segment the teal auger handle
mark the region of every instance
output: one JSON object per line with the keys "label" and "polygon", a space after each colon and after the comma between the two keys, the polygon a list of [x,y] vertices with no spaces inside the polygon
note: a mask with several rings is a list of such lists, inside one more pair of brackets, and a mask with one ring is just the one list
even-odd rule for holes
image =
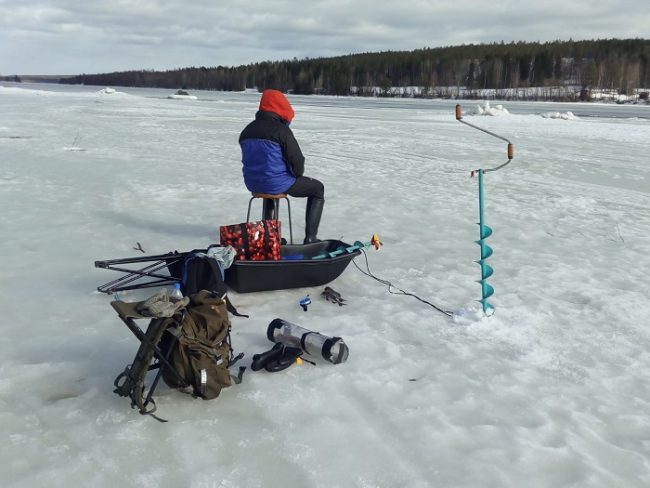
{"label": "teal auger handle", "polygon": [[346,253],[351,253],[355,251],[360,249],[369,247],[374,244],[372,240],[366,243],[362,243],[361,241],[355,241],[353,245],[345,247],[343,245],[334,251],[321,253],[313,257],[312,260],[323,259],[330,257],[334,257],[341,254]]}
{"label": "teal auger handle", "polygon": [[321,253],[313,257],[312,260],[321,259],[325,259],[329,257],[334,257],[346,253],[351,253],[356,250],[360,247],[350,246],[348,247],[340,247],[334,251]]}

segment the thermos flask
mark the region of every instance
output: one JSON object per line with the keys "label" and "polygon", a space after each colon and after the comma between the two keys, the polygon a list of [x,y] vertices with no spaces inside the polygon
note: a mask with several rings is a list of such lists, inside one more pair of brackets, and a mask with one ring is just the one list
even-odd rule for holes
{"label": "thermos flask", "polygon": [[329,337],[302,327],[284,320],[277,318],[270,323],[267,330],[267,336],[270,341],[278,343],[279,342],[289,346],[299,348],[306,353],[314,357],[320,357],[334,364],[338,364],[346,361],[349,354],[349,350],[347,346],[340,337]]}

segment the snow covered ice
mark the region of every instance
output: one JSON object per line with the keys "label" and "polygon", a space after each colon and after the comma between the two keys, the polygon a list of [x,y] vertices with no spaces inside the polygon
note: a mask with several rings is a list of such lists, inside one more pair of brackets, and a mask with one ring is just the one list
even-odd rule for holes
{"label": "snow covered ice", "polygon": [[[650,316],[650,106],[503,102],[504,117],[473,117],[474,101],[462,102],[468,121],[509,138],[515,145],[515,160],[503,170],[486,174],[486,221],[495,231],[491,237],[495,315],[488,318],[477,313],[477,183],[469,171],[505,162],[506,144],[457,122],[452,101],[291,96],[297,115],[292,127],[306,155],[307,174],[325,182],[326,204],[319,237],[366,241],[377,231],[385,246],[367,253],[372,273],[447,310],[458,311],[453,321],[412,297],[394,295],[350,265],[332,285],[348,301],[343,308],[320,299],[320,288],[231,295],[232,302],[251,318],[233,318],[233,345],[247,354],[244,364],[273,345],[265,337],[267,324],[277,316],[323,334],[341,336],[351,349],[347,363],[294,366],[281,373],[247,372],[243,382],[205,403],[159,385],[156,400],[164,425],[129,408],[129,400],[113,394],[113,380],[132,360],[139,343],[108,305],[112,298],[93,290],[117,275],[93,266],[95,260],[137,256],[136,242],[149,254],[201,248],[218,241],[218,226],[243,221],[249,196],[242,183],[238,134],[257,111],[258,94],[203,92],[191,104],[168,100],[166,90],[118,88],[119,93],[97,93],[97,87],[7,84],[0,88],[0,267],[3,332],[0,338],[0,485],[4,487],[132,486],[137,487],[645,487],[650,485],[650,334],[647,323]],[[305,201],[293,198],[294,233],[301,236]],[[121,299],[140,300],[152,291],[123,293]],[[313,299],[307,313],[297,303],[308,293]],[[574,113],[570,121],[541,114]]]}
{"label": "snow covered ice", "polygon": [[485,101],[481,104],[477,105],[474,113],[475,115],[498,116],[505,115],[509,115],[509,111],[501,104],[498,104],[492,108],[489,101]]}
{"label": "snow covered ice", "polygon": [[576,117],[572,112],[568,111],[569,112],[549,112],[541,114],[542,117],[556,119],[570,120],[574,120],[577,118]]}

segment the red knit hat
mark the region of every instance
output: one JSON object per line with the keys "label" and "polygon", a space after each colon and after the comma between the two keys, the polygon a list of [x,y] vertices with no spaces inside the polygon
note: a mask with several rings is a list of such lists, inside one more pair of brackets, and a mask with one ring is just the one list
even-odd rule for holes
{"label": "red knit hat", "polygon": [[278,115],[283,119],[289,122],[291,122],[295,115],[295,113],[290,103],[283,93],[277,90],[268,89],[263,92],[262,97],[260,101],[259,110],[264,111],[272,112]]}

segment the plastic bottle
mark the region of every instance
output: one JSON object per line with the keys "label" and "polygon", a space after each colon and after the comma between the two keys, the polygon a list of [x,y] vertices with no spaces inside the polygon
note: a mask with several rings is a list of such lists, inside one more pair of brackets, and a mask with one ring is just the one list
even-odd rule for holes
{"label": "plastic bottle", "polygon": [[175,283],[173,288],[170,294],[170,299],[173,303],[174,302],[181,300],[183,297],[183,295],[181,291],[181,287],[180,283]]}

